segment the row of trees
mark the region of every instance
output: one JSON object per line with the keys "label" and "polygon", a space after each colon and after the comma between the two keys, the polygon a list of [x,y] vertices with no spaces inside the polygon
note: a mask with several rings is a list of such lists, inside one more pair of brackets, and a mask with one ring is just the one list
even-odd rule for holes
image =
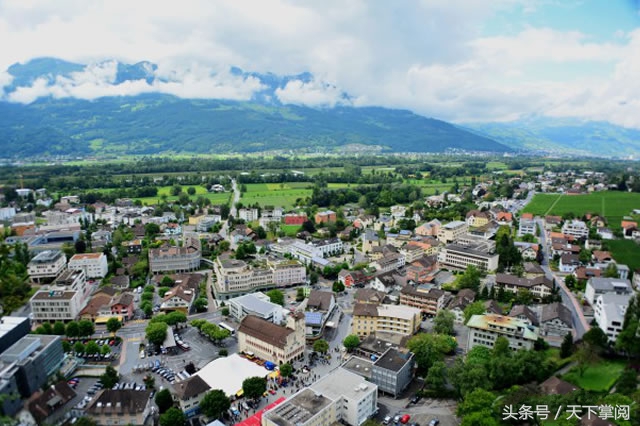
{"label": "row of trees", "polygon": [[197,320],[192,320],[190,324],[194,327],[198,329],[200,333],[212,340],[215,344],[219,344],[223,341],[230,336],[230,331],[221,328],[217,325],[201,319],[195,319]]}

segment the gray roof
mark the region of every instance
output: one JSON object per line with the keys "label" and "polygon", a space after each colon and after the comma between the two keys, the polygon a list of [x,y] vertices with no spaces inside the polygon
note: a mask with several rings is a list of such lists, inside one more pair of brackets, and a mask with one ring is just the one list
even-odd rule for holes
{"label": "gray roof", "polygon": [[362,377],[343,368],[338,368],[321,378],[310,386],[312,390],[330,398],[336,400],[342,397],[353,400],[359,400],[363,395],[363,391],[367,391],[373,388],[378,388],[375,384],[368,382]]}
{"label": "gray roof", "polygon": [[402,352],[394,348],[389,348],[374,364],[375,367],[377,367],[396,372],[400,371],[406,364],[412,362],[413,354],[410,352]]}
{"label": "gray roof", "polygon": [[372,370],[373,362],[367,359],[355,356],[351,356],[343,365],[342,363],[342,367],[369,380],[372,375]]}
{"label": "gray roof", "polygon": [[615,321],[622,323],[624,322],[625,313],[630,301],[631,295],[624,295],[612,294],[608,293],[597,296],[602,299],[603,310],[605,311],[608,322]]}
{"label": "gray roof", "polygon": [[312,308],[319,311],[327,311],[330,309],[334,296],[333,292],[325,291],[320,291],[312,290],[309,295],[307,303],[307,308]]}
{"label": "gray roof", "polygon": [[333,400],[328,398],[321,393],[318,393],[309,388],[304,388],[286,401],[265,413],[264,416],[277,425],[282,426],[293,426],[305,423],[314,416],[331,404]]}
{"label": "gray roof", "polygon": [[626,279],[594,277],[589,279],[588,284],[592,287],[597,291],[614,291],[614,289],[626,287],[630,292],[631,288],[630,281]]}
{"label": "gray roof", "polygon": [[228,303],[234,302],[239,304],[248,310],[255,313],[263,315],[267,315],[271,313],[274,309],[279,309],[280,306],[271,302],[263,300],[259,298],[252,294],[248,294],[230,300]]}
{"label": "gray roof", "polygon": [[570,310],[559,302],[555,302],[555,303],[544,305],[543,304],[540,318],[540,322],[542,323],[553,320],[557,318],[570,327],[572,326],[572,316]]}
{"label": "gray roof", "polygon": [[512,308],[509,314],[510,317],[516,317],[523,316],[530,320],[533,325],[538,325],[538,321],[537,317],[533,311],[525,305],[516,305],[512,307]]}

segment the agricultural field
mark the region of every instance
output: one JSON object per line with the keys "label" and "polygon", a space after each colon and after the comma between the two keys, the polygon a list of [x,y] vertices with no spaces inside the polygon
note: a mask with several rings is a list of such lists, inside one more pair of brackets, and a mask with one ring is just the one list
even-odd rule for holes
{"label": "agricultural field", "polygon": [[627,265],[632,272],[640,268],[640,246],[632,240],[627,240],[621,239],[619,240],[609,240],[606,242],[613,257],[619,264]]}
{"label": "agricultural field", "polygon": [[632,210],[640,208],[640,193],[635,193],[612,191],[605,191],[582,195],[542,194],[536,194],[530,203],[525,207],[524,211],[542,216],[547,215],[557,215],[561,216],[571,212],[580,217],[586,213],[600,214],[606,217],[611,229],[619,229],[622,217],[631,215]]}
{"label": "agricultural field", "polygon": [[279,206],[288,209],[294,207],[296,201],[299,197],[303,199],[310,196],[312,192],[309,188],[309,183],[303,182],[290,182],[288,183],[258,184],[246,184],[247,191],[242,194],[241,201],[244,205],[252,205],[257,203],[261,206]]}
{"label": "agricultural field", "polygon": [[[193,201],[194,201],[201,196],[210,200],[212,205],[218,205],[229,204],[232,197],[232,192],[220,193],[210,193],[202,186],[197,185],[195,186],[183,186],[182,191],[186,193],[189,187],[193,187],[196,191],[195,195],[189,197]],[[154,197],[133,198],[134,201],[139,200],[144,205],[152,205],[161,203],[163,199],[167,201],[176,201],[180,197],[170,195],[172,186],[163,186],[158,188],[158,196]]]}

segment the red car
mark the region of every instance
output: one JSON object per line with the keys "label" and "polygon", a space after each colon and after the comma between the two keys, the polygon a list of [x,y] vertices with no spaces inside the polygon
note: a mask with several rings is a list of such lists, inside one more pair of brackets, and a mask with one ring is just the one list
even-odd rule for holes
{"label": "red car", "polygon": [[408,423],[410,419],[410,415],[406,414],[402,416],[400,421],[404,424]]}
{"label": "red car", "polygon": [[272,389],[270,389],[269,392],[270,394],[275,395],[276,393],[276,391]]}

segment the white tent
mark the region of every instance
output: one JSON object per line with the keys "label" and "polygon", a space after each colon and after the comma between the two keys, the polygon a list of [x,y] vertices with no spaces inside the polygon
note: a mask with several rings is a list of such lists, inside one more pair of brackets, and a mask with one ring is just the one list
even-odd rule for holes
{"label": "white tent", "polygon": [[226,395],[230,396],[234,395],[242,389],[242,384],[244,380],[250,377],[265,377],[270,373],[267,369],[256,364],[244,358],[237,354],[234,354],[227,357],[222,357],[215,360],[206,365],[206,366],[196,373],[209,385],[211,389],[220,389],[224,391]]}

